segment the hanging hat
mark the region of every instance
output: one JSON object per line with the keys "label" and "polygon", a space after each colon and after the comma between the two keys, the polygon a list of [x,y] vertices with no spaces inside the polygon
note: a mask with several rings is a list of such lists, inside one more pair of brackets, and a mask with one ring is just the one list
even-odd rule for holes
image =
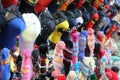
{"label": "hanging hat", "polygon": [[51,13],[47,10],[45,10],[45,11],[40,13],[39,18],[40,21],[42,26],[41,27],[41,31],[40,35],[46,38],[47,40],[48,37],[53,31],[55,27],[55,24],[54,19]]}
{"label": "hanging hat", "polygon": [[105,0],[96,0],[92,3],[92,7],[93,6],[97,9],[101,6],[104,1]]}
{"label": "hanging hat", "polygon": [[112,19],[112,18],[118,14],[118,11],[116,7],[111,5],[110,4],[110,8],[108,12],[107,11],[107,16]]}
{"label": "hanging hat", "polygon": [[120,0],[113,0],[115,1],[113,5],[117,8],[118,11],[120,11],[120,4],[119,6]]}
{"label": "hanging hat", "polygon": [[73,48],[73,44],[69,35],[70,35],[70,33],[66,31],[66,33],[65,31],[61,37],[61,40],[65,42],[66,46],[69,48]]}
{"label": "hanging hat", "polygon": [[58,8],[59,5],[56,3],[60,3],[56,0],[52,0],[52,1],[48,6],[48,10],[52,13],[53,13],[57,12]]}
{"label": "hanging hat", "polygon": [[58,75],[57,80],[66,80],[66,78],[64,74],[59,76]]}
{"label": "hanging hat", "polygon": [[6,8],[12,5],[17,5],[18,4],[18,0],[1,0],[1,2],[4,8]]}
{"label": "hanging hat", "polygon": [[50,34],[49,39],[49,40],[55,44],[59,41],[62,35],[62,33],[68,29],[69,29],[69,24],[67,18],[63,12],[59,11],[53,14],[53,15],[55,22],[56,27],[55,27],[54,31]]}
{"label": "hanging hat", "polygon": [[107,39],[109,39],[114,31],[118,28],[116,27],[115,23],[112,27],[106,34]]}
{"label": "hanging hat", "polygon": [[67,16],[69,23],[69,28],[72,29],[74,27],[76,27],[76,18],[73,12],[69,10],[67,10],[63,13]]}
{"label": "hanging hat", "polygon": [[84,30],[81,32],[80,31],[79,40],[79,59],[82,60],[83,60],[83,59],[85,55],[86,42],[86,38],[88,35],[88,31]]}
{"label": "hanging hat", "polygon": [[79,8],[86,2],[86,1],[87,0],[78,0],[78,2],[76,2],[76,6],[74,7]]}
{"label": "hanging hat", "polygon": [[9,49],[7,48],[3,48],[1,52],[2,56],[2,61],[4,61],[8,59],[10,55],[9,54]]}
{"label": "hanging hat", "polygon": [[73,0],[64,0],[64,2],[59,6],[58,10],[61,11],[66,11],[68,6],[73,2],[75,1]]}
{"label": "hanging hat", "polygon": [[106,68],[105,71],[107,77],[111,80],[120,80],[118,78],[118,74],[111,70],[112,69]]}
{"label": "hanging hat", "polygon": [[81,10],[83,15],[82,15],[84,22],[88,22],[90,19],[90,14],[87,9],[83,6],[79,9]]}
{"label": "hanging hat", "polygon": [[77,76],[78,75],[74,72],[76,71],[70,71],[67,77],[68,80],[75,80]]}
{"label": "hanging hat", "polygon": [[83,24],[82,11],[79,9],[73,9],[72,11],[74,14],[76,18],[76,22],[78,28],[79,27]]}
{"label": "hanging hat", "polygon": [[90,80],[97,80],[97,78],[96,74],[91,74],[90,76]]}
{"label": "hanging hat", "polygon": [[25,13],[22,15],[24,20],[26,24],[26,28],[25,29],[20,36],[19,42],[20,44],[20,51],[24,51],[22,50],[26,49],[30,50],[31,53],[33,50],[33,45],[35,40],[39,34],[41,30],[41,24],[39,20],[35,14],[31,13]]}
{"label": "hanging hat", "polygon": [[51,0],[47,1],[49,0],[39,0],[39,2],[34,6],[34,10],[36,14],[37,13],[44,11],[47,6],[53,1]]}

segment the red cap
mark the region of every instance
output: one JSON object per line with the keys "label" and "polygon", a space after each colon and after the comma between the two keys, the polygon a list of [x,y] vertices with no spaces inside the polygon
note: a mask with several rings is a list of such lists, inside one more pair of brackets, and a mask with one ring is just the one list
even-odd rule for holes
{"label": "red cap", "polygon": [[38,13],[44,11],[46,7],[50,4],[52,0],[39,0],[39,1],[34,7],[35,14],[36,13]]}
{"label": "red cap", "polygon": [[57,79],[58,80],[66,80],[66,79],[65,75],[60,75],[62,76],[58,76]]}
{"label": "red cap", "polygon": [[95,22],[91,20],[86,24],[86,29],[91,28],[94,26]]}
{"label": "red cap", "polygon": [[106,35],[107,39],[109,39],[110,38],[112,33],[117,29],[116,25],[113,25],[111,29],[108,31]]}
{"label": "red cap", "polygon": [[98,54],[99,57],[98,58],[100,59],[104,56],[106,51],[104,49],[100,51],[99,52],[99,56]]}
{"label": "red cap", "polygon": [[12,5],[17,5],[18,4],[18,0],[1,0],[1,2],[4,8],[6,8]]}

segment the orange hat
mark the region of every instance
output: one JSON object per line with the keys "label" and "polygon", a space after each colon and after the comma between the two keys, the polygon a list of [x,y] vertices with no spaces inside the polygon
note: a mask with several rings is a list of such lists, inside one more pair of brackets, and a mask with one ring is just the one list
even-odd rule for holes
{"label": "orange hat", "polygon": [[12,5],[17,5],[18,4],[18,0],[1,0],[1,2],[4,8],[6,8]]}

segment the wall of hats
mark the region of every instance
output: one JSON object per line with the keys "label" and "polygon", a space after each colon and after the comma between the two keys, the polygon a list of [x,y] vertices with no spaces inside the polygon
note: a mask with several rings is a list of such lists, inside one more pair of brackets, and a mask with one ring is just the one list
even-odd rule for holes
{"label": "wall of hats", "polygon": [[[118,44],[120,33],[120,0],[0,0],[0,80],[119,80],[120,77],[118,73],[113,70],[113,62],[116,60],[120,61],[119,54],[119,48]],[[118,70],[120,69],[117,65]]]}

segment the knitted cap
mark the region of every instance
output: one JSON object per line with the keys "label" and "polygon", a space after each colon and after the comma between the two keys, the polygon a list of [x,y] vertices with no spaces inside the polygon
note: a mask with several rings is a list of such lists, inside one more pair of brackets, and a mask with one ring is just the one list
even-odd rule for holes
{"label": "knitted cap", "polygon": [[39,1],[34,7],[35,14],[36,13],[38,13],[44,11],[48,5],[53,1],[51,0],[39,0]]}
{"label": "knitted cap", "polygon": [[9,49],[7,48],[3,48],[0,54],[2,54],[2,61],[4,61],[8,59],[9,55]]}
{"label": "knitted cap", "polygon": [[41,31],[40,35],[46,38],[48,38],[48,37],[53,31],[55,27],[54,19],[51,13],[47,10],[45,11],[40,13],[39,18],[40,21],[42,26],[41,27]]}
{"label": "knitted cap", "polygon": [[69,10],[67,10],[63,13],[67,16],[69,22],[69,26],[71,30],[73,26],[74,28],[76,25],[76,18],[73,12]]}
{"label": "knitted cap", "polygon": [[25,13],[22,15],[24,20],[26,24],[26,28],[22,33],[20,36],[19,42],[20,44],[20,51],[24,51],[22,50],[26,49],[30,50],[31,53],[33,50],[33,45],[35,40],[39,34],[41,30],[41,24],[39,20],[35,14],[31,13]]}
{"label": "knitted cap", "polygon": [[61,11],[58,11],[53,14],[54,21],[55,19],[55,24],[57,25],[66,20],[67,20],[67,16]]}
{"label": "knitted cap", "polygon": [[90,14],[86,8],[82,6],[80,9],[82,12],[83,16],[82,16],[84,21],[87,22],[90,20]]}
{"label": "knitted cap", "polygon": [[17,5],[18,4],[18,0],[1,0],[1,2],[4,8],[6,8],[12,5]]}

